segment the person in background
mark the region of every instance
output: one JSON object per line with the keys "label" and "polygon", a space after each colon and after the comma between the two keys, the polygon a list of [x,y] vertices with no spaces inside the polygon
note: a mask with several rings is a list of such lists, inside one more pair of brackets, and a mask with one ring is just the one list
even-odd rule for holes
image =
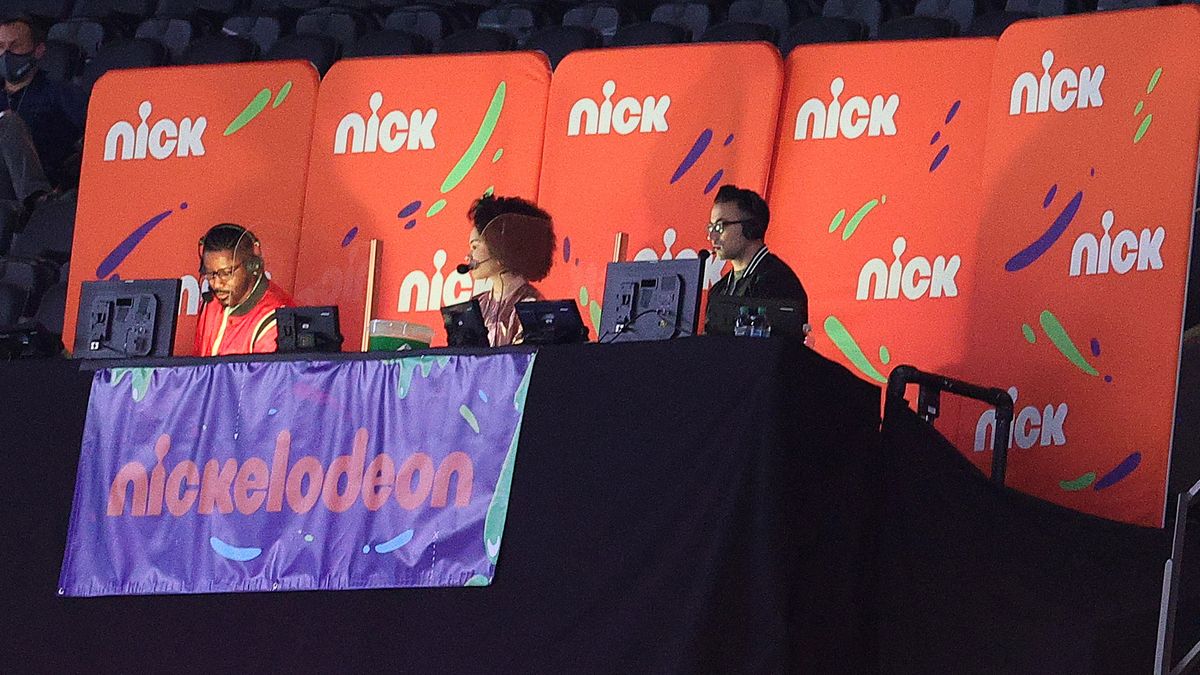
{"label": "person in background", "polygon": [[719,189],[712,208],[707,233],[715,255],[720,259],[730,261],[732,269],[710,288],[710,295],[730,295],[739,297],[802,301],[807,306],[807,295],[799,279],[788,265],[769,251],[764,241],[770,218],[769,209],[764,199],[755,192],[732,185],[724,185]]}
{"label": "person in background", "polygon": [[44,171],[52,186],[59,187],[72,171],[68,161],[77,158],[84,127],[87,105],[86,93],[72,83],[52,81],[38,66],[38,61],[45,53],[45,31],[38,21],[25,17],[0,19],[0,76],[4,80],[0,98],[0,110],[8,110],[18,114],[28,127]]}
{"label": "person in background", "polygon": [[0,111],[0,202],[11,208],[16,213],[29,208],[51,189],[44,173],[28,129],[20,117],[4,111]]}
{"label": "person in background", "polygon": [[194,345],[196,355],[203,356],[275,352],[277,332],[275,309],[294,305],[292,298],[282,289],[267,278],[260,242],[252,232],[237,224],[223,223],[212,227],[200,240],[200,277],[207,280],[210,290],[206,293],[196,329]]}
{"label": "person in background", "polygon": [[521,198],[485,196],[472,204],[467,215],[472,224],[469,240],[470,251],[466,261],[473,279],[491,281],[491,290],[476,295],[492,346],[504,346],[521,343],[523,336],[515,308],[517,302],[539,300],[544,298],[532,283],[545,278],[551,267],[556,246],[552,220],[549,214],[534,204]]}

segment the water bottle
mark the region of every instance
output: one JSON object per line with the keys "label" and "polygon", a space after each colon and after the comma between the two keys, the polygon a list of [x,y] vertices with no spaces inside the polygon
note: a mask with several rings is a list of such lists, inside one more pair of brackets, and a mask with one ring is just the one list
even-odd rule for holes
{"label": "water bottle", "polygon": [[752,319],[749,313],[749,308],[745,306],[739,307],[739,313],[734,325],[734,336],[749,336],[750,334]]}
{"label": "water bottle", "polygon": [[753,337],[769,337],[771,329],[766,312],[766,307],[758,307],[756,312],[751,317],[749,336]]}

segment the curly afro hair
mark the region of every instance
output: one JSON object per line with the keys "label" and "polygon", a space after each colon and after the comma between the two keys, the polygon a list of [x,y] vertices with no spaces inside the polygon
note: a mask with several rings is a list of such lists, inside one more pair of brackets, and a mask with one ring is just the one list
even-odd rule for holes
{"label": "curly afro hair", "polygon": [[532,282],[543,280],[549,273],[557,246],[552,220],[548,213],[522,198],[485,196],[473,204],[468,214],[492,255],[498,259],[506,270],[517,274]]}

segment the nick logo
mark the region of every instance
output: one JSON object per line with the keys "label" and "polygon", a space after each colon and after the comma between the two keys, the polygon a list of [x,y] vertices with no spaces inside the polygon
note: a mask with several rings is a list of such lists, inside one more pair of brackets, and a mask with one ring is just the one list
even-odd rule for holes
{"label": "nick logo", "polygon": [[476,288],[469,274],[460,274],[452,270],[447,277],[442,271],[447,261],[447,251],[439,249],[433,255],[434,272],[431,276],[420,270],[415,270],[406,275],[401,284],[397,308],[399,312],[422,311],[435,311],[444,306],[467,301],[473,294],[491,288],[490,284],[481,284]]}
{"label": "nick logo", "polygon": [[203,135],[207,126],[207,120],[203,115],[194,119],[187,117],[178,122],[165,118],[149,123],[152,110],[152,103],[144,100],[138,107],[140,122],[136,127],[131,122],[119,121],[111,126],[106,136],[104,151],[104,161],[145,159],[149,156],[161,161],[171,156],[183,157],[204,155]]}
{"label": "nick logo", "polygon": [[811,98],[802,105],[797,114],[793,140],[837,138],[839,135],[848,139],[855,139],[865,134],[870,137],[881,136],[894,136],[897,132],[894,118],[900,103],[899,94],[892,94],[886,98],[882,95],[875,95],[869,102],[864,96],[853,96],[842,103],[840,99],[845,87],[844,79],[836,76],[830,84],[831,102],[827,104],[819,98]]}
{"label": "nick logo", "polygon": [[1069,276],[1106,274],[1110,272],[1124,274],[1133,270],[1162,269],[1161,247],[1165,238],[1165,229],[1161,226],[1152,231],[1144,227],[1137,233],[1130,229],[1121,230],[1113,236],[1109,234],[1114,222],[1114,212],[1108,209],[1102,217],[1103,234],[1099,240],[1093,233],[1084,233],[1077,238],[1072,249]]}
{"label": "nick logo", "polygon": [[[917,300],[926,296],[933,298],[958,296],[955,278],[961,264],[961,256],[953,255],[948,258],[939,255],[931,263],[927,258],[919,256],[906,261],[900,260],[908,245],[904,237],[896,237],[892,249],[895,259],[889,264],[879,257],[868,260],[861,270],[858,281],[856,299],[861,300],[873,299],[878,300],[899,298],[901,294],[909,300]],[[874,281],[874,292],[870,291]]]}
{"label": "nick logo", "polygon": [[340,121],[336,131],[334,143],[334,154],[359,153],[373,153],[381,150],[386,153],[393,153],[403,149],[412,150],[435,149],[435,141],[433,133],[438,113],[434,107],[424,111],[416,109],[407,114],[400,110],[390,110],[380,119],[379,112],[383,104],[383,94],[377,90],[369,96],[370,117],[366,118],[357,113],[348,113]]}
{"label": "nick logo", "polygon": [[[1049,404],[1040,409],[1034,406],[1028,406],[1017,410],[1008,441],[1008,447],[1012,448],[1014,441],[1020,449],[1031,449],[1036,443],[1044,447],[1052,445],[1057,446],[1066,445],[1065,424],[1069,411],[1068,404],[1064,402],[1057,405]],[[988,410],[981,415],[977,423],[974,444],[974,452],[981,452],[992,448],[996,431],[995,410]],[[1011,387],[1007,390],[1015,403],[1018,397],[1017,387]]]}
{"label": "nick logo", "polygon": [[612,98],[616,91],[616,82],[608,79],[603,86],[604,100],[600,103],[588,98],[579,99],[571,108],[567,136],[580,136],[582,126],[584,135],[604,135],[615,132],[620,135],[627,135],[635,132],[646,133],[659,133],[668,131],[667,112],[672,101],[666,94],[660,97],[648,96],[641,100],[633,97],[624,97],[613,103]]}
{"label": "nick logo", "polygon": [[1052,106],[1055,111],[1065,112],[1073,108],[1083,109],[1100,107],[1104,104],[1101,87],[1105,74],[1105,66],[1084,67],[1078,72],[1069,68],[1062,68],[1052,78],[1050,71],[1054,61],[1054,53],[1047,49],[1042,56],[1043,74],[1039,77],[1030,71],[1017,76],[1011,89],[1010,106],[1010,115],[1048,112]]}

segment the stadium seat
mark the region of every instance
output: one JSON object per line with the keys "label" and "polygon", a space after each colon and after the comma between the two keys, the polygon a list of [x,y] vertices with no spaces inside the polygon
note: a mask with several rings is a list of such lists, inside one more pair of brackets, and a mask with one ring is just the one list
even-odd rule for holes
{"label": "stadium seat", "polygon": [[1154,7],[1163,4],[1155,0],[1099,0],[1097,6],[1097,11],[1105,11],[1127,9]]}
{"label": "stadium seat", "polygon": [[1036,18],[1036,15],[1024,12],[999,11],[986,13],[974,18],[969,27],[964,31],[964,35],[973,37],[988,36],[998,36],[1011,25],[1019,20]]}
{"label": "stadium seat", "polygon": [[550,22],[548,13],[538,10],[536,6],[510,3],[503,3],[484,10],[480,15],[477,22],[477,28],[494,30],[509,34],[515,41],[520,42],[526,38],[536,29],[547,26]]}
{"label": "stadium seat", "polygon": [[258,45],[247,38],[233,35],[218,34],[202,37],[194,41],[183,54],[179,63],[185,65],[236,63],[256,60],[259,52]]}
{"label": "stadium seat", "polygon": [[107,29],[100,23],[90,19],[71,19],[53,25],[48,32],[47,39],[73,44],[77,46],[85,58],[91,58],[108,37]]}
{"label": "stadium seat", "polygon": [[862,23],[851,19],[818,16],[803,20],[792,26],[781,39],[779,45],[781,52],[785,57],[796,46],[807,44],[858,41],[867,39],[867,28]]}
{"label": "stadium seat", "polygon": [[748,23],[732,21],[728,21],[712,27],[700,38],[702,42],[724,42],[765,41],[774,43],[777,37],[775,29],[770,26],[759,23]]}
{"label": "stadium seat", "polygon": [[69,17],[74,4],[74,0],[18,0],[10,4],[14,5],[12,15],[28,15],[50,21],[58,21]]}
{"label": "stadium seat", "polygon": [[633,20],[631,15],[619,5],[614,2],[594,2],[570,8],[564,15],[562,25],[589,28],[596,31],[601,37],[604,45],[610,45],[620,27],[628,24]]}
{"label": "stadium seat", "polygon": [[690,35],[686,29],[675,25],[652,22],[640,22],[623,27],[618,30],[611,43],[613,47],[664,44],[676,44],[689,42]]}
{"label": "stadium seat", "polygon": [[552,26],[535,32],[529,36],[523,45],[523,49],[543,51],[549,59],[552,68],[556,68],[563,58],[569,53],[576,50],[597,48],[602,46],[602,37],[592,29],[575,26]]}
{"label": "stadium seat", "polygon": [[25,211],[21,202],[10,200],[2,200],[0,204],[0,256],[8,255],[13,236],[24,227]]}
{"label": "stadium seat", "polygon": [[510,35],[496,30],[477,28],[468,28],[454,33],[444,38],[441,43],[438,50],[441,53],[468,53],[505,51],[513,49],[516,43]]}
{"label": "stadium seat", "polygon": [[335,39],[327,35],[290,35],[280,38],[268,52],[263,56],[263,60],[307,60],[312,63],[322,77],[340,56],[340,46]]}
{"label": "stadium seat", "polygon": [[989,9],[979,0],[919,0],[913,11],[913,16],[930,17],[935,17],[953,20],[957,25],[960,33],[968,27],[979,14],[986,13]]}
{"label": "stadium seat", "polygon": [[371,27],[368,18],[355,10],[335,6],[333,7],[323,7],[311,10],[300,16],[295,25],[295,34],[300,35],[326,35],[332,38],[338,43],[340,51],[348,50]]}
{"label": "stadium seat", "polygon": [[879,0],[826,0],[822,12],[822,16],[830,18],[838,18],[854,20],[859,22],[866,26],[868,36],[872,38],[876,37],[881,22],[883,10]]}
{"label": "stadium seat", "polygon": [[77,195],[73,190],[47,199],[37,206],[31,214],[22,232],[14,238],[9,255],[14,257],[49,261],[58,266],[64,265],[69,259],[72,247],[77,201]]}
{"label": "stadium seat", "polygon": [[948,38],[958,36],[960,31],[958,23],[952,19],[941,17],[919,16],[905,16],[882,23],[877,39],[884,40],[903,40]]}
{"label": "stadium seat", "polygon": [[745,23],[754,23],[767,25],[774,29],[776,35],[783,35],[790,26],[801,18],[808,18],[799,16],[792,16],[793,12],[784,0],[736,0],[729,7],[727,15],[729,21]]}
{"label": "stadium seat", "polygon": [[431,45],[424,37],[402,31],[384,29],[369,33],[358,39],[352,47],[344,53],[344,57],[364,57],[409,55],[430,53]]}
{"label": "stadium seat", "polygon": [[63,331],[67,290],[66,278],[52,285],[43,293],[33,318],[37,323],[50,332],[60,336]]}
{"label": "stadium seat", "polygon": [[81,86],[89,93],[102,75],[111,70],[130,68],[149,67],[165,65],[168,61],[166,48],[162,44],[149,40],[137,38],[130,40],[123,40],[106,45],[99,50],[94,58],[85,65],[80,82]]}
{"label": "stadium seat", "polygon": [[[27,291],[18,284],[0,281],[0,327],[10,327],[18,323],[22,317],[27,304]],[[4,264],[0,260],[0,265]]]}
{"label": "stadium seat", "polygon": [[1019,20],[1040,17],[1049,17],[1077,13],[1084,10],[1084,0],[1007,0],[1004,10],[987,12],[975,18],[965,33],[972,36],[998,36],[1009,26]]}
{"label": "stadium seat", "polygon": [[225,21],[222,28],[224,34],[246,38],[254,42],[261,53],[267,52],[279,38],[282,32],[281,24],[276,17],[268,16],[234,16]]}
{"label": "stadium seat", "polygon": [[196,6],[199,10],[219,15],[231,16],[239,12],[246,4],[245,0],[194,0]]}
{"label": "stadium seat", "polygon": [[154,15],[155,17],[164,18],[192,19],[199,11],[195,0],[159,0]]}
{"label": "stadium seat", "polygon": [[415,34],[423,37],[436,47],[451,30],[456,27],[452,17],[446,8],[429,5],[413,5],[390,12],[384,21],[384,28],[391,30],[397,30]]}
{"label": "stadium seat", "polygon": [[178,60],[192,40],[195,30],[193,25],[189,20],[174,18],[150,18],[139,24],[135,32],[135,37],[157,42],[164,46],[173,60]]}
{"label": "stadium seat", "polygon": [[48,40],[45,44],[45,52],[39,63],[39,68],[46,73],[50,79],[58,81],[71,81],[79,74],[83,61],[82,53],[78,46],[71,43],[54,40]]}
{"label": "stadium seat", "polygon": [[709,4],[698,2],[669,2],[656,6],[649,17],[651,21],[679,26],[689,31],[692,40],[698,40],[710,26],[712,19],[712,12]]}
{"label": "stadium seat", "polygon": [[140,20],[154,16],[155,6],[155,0],[76,0],[71,17],[85,19],[122,19],[136,24]]}

